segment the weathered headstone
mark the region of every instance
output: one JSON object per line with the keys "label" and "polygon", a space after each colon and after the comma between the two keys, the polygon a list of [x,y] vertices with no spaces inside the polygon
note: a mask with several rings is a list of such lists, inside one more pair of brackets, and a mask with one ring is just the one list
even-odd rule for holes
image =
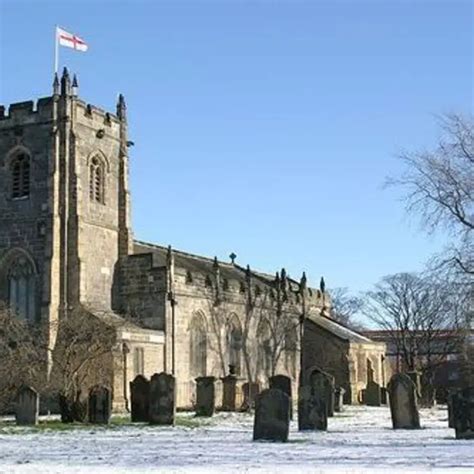
{"label": "weathered headstone", "polygon": [[200,377],[196,378],[196,416],[205,416],[209,417],[213,415],[215,410],[215,377],[208,376],[206,377]]}
{"label": "weathered headstone", "polygon": [[134,380],[130,384],[131,406],[131,422],[149,422],[149,402],[150,382],[142,375],[137,375]]}
{"label": "weathered headstone", "polygon": [[448,425],[451,429],[455,427],[454,422],[454,401],[457,395],[458,391],[457,389],[452,389],[448,391],[447,398],[448,421]]}
{"label": "weathered headstone", "polygon": [[306,377],[305,384],[299,389],[298,400],[298,424],[299,430],[327,430],[328,409],[328,405],[331,401],[329,394],[333,387],[331,377],[324,372],[318,369],[312,369],[309,376]]}
{"label": "weathered headstone", "polygon": [[292,395],[292,387],[291,380],[288,376],[282,375],[276,375],[269,378],[269,384],[271,389],[277,389],[281,390],[289,396],[290,402],[290,419],[293,419]]}
{"label": "weathered headstone", "polygon": [[255,407],[255,402],[256,398],[260,391],[259,384],[254,382],[250,383],[251,382],[247,382],[242,385],[243,398],[244,398],[242,405],[242,410],[246,411]]}
{"label": "weathered headstone", "polygon": [[229,374],[221,379],[223,384],[223,390],[222,411],[236,411],[236,400],[237,378],[235,375]]}
{"label": "weathered headstone", "polygon": [[469,387],[458,391],[453,398],[453,419],[456,436],[456,439],[474,439],[474,387]]}
{"label": "weathered headstone", "polygon": [[300,431],[305,430],[327,430],[327,402],[326,395],[316,394],[311,386],[305,385],[299,388],[298,399],[298,428]]}
{"label": "weathered headstone", "polygon": [[420,424],[417,403],[416,386],[408,375],[404,374],[394,374],[388,385],[388,390],[393,429],[415,429],[420,428]]}
{"label": "weathered headstone", "polygon": [[342,412],[343,410],[343,402],[345,391],[345,389],[341,387],[336,387],[334,392],[335,394],[335,400],[334,411],[337,412]]}
{"label": "weathered headstone", "polygon": [[19,425],[35,425],[38,423],[39,407],[39,395],[32,387],[24,386],[18,391],[16,402],[16,423]]}
{"label": "weathered headstone", "polygon": [[256,401],[253,436],[253,440],[266,440],[286,442],[288,439],[290,418],[289,415],[290,400],[287,394],[280,390],[276,389],[266,389],[257,396]]}
{"label": "weathered headstone", "polygon": [[101,424],[107,424],[110,422],[111,412],[111,393],[108,388],[101,386],[96,386],[91,389],[89,393],[88,405],[89,421],[90,423]]}
{"label": "weathered headstone", "polygon": [[380,385],[373,381],[369,381],[366,388],[365,393],[365,404],[368,406],[381,406],[381,399],[382,397]]}
{"label": "weathered headstone", "polygon": [[173,425],[175,419],[176,403],[175,378],[171,375],[163,372],[158,374],[154,374],[151,378],[150,382],[149,415],[149,420],[150,424],[163,425]]}

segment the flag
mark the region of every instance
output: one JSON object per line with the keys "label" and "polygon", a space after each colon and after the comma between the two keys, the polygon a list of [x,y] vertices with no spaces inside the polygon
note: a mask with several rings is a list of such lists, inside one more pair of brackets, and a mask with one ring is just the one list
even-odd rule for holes
{"label": "flag", "polygon": [[86,52],[88,50],[88,46],[86,42],[81,38],[62,29],[58,27],[56,29],[56,35],[59,45],[67,47],[74,49],[78,51]]}

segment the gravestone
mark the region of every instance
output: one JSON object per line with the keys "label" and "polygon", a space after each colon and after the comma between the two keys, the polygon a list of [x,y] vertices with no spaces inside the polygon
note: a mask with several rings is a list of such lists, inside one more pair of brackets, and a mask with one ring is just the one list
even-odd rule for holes
{"label": "gravestone", "polygon": [[89,422],[97,424],[107,424],[110,422],[111,412],[111,394],[108,388],[101,386],[96,386],[91,389],[89,393],[88,406]]}
{"label": "gravestone", "polygon": [[448,426],[451,428],[455,428],[454,421],[454,401],[457,395],[458,390],[456,389],[451,389],[448,391],[447,398],[448,422]]}
{"label": "gravestone", "polygon": [[337,387],[334,392],[335,396],[335,400],[334,409],[335,412],[342,412],[343,410],[343,403],[345,391],[345,389],[341,387]]}
{"label": "gravestone", "polygon": [[149,422],[149,404],[150,382],[142,375],[137,375],[134,380],[130,384],[131,406],[131,422]]}
{"label": "gravestone", "polygon": [[417,404],[416,386],[410,377],[405,374],[396,374],[392,376],[388,385],[388,390],[393,429],[416,429],[420,428],[419,414]]}
{"label": "gravestone", "polygon": [[277,389],[281,390],[289,396],[290,402],[290,418],[292,421],[293,417],[292,394],[292,387],[291,380],[288,376],[282,375],[277,375],[270,377],[269,381],[270,389]]}
{"label": "gravestone", "polygon": [[457,439],[474,439],[474,387],[469,387],[458,391],[453,398],[453,422]]}
{"label": "gravestone", "polygon": [[331,375],[325,372],[320,371],[327,377],[328,382],[327,385],[327,396],[328,412],[328,416],[330,417],[334,416],[335,406],[335,378]]}
{"label": "gravestone", "polygon": [[365,404],[368,406],[381,406],[382,397],[380,385],[373,381],[369,381],[366,388],[365,393]]}
{"label": "gravestone", "polygon": [[149,423],[159,425],[174,425],[176,405],[175,378],[171,375],[163,372],[158,374],[154,374],[151,378],[150,382],[149,401]]}
{"label": "gravestone", "polygon": [[221,379],[223,383],[223,390],[222,411],[236,411],[236,396],[237,382],[237,378],[234,374],[229,374]]}
{"label": "gravestone", "polygon": [[306,385],[301,387],[300,387],[298,395],[298,428],[300,431],[307,430],[327,430],[327,402],[326,395],[316,394],[311,386]]}
{"label": "gravestone", "polygon": [[243,395],[244,399],[242,405],[242,410],[246,411],[255,407],[255,402],[256,398],[260,391],[259,383],[255,383],[245,382],[242,387]]}
{"label": "gravestone", "polygon": [[28,386],[23,386],[18,392],[16,402],[16,425],[35,425],[38,423],[39,407],[39,396],[35,389]]}
{"label": "gravestone", "polygon": [[333,380],[325,372],[318,369],[312,369],[309,376],[306,378],[305,383],[299,390],[298,401],[298,424],[299,430],[327,430],[328,408],[328,403],[331,402],[330,392],[333,386]]}
{"label": "gravestone", "polygon": [[206,377],[200,377],[196,378],[196,416],[205,416],[209,417],[213,415],[215,410],[215,377],[208,376]]}
{"label": "gravestone", "polygon": [[266,389],[259,394],[256,399],[253,435],[253,440],[265,440],[286,442],[288,440],[290,417],[289,419],[290,407],[290,399],[286,393],[278,389]]}
{"label": "gravestone", "polygon": [[68,397],[62,393],[59,394],[58,401],[61,417],[61,423],[69,423],[78,422],[83,423],[87,422],[88,416],[88,397],[84,397],[81,391],[77,391],[73,398]]}

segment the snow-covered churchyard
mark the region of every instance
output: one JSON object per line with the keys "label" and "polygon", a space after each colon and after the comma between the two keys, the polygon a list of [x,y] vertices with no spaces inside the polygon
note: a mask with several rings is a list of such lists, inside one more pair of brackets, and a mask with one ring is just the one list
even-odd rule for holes
{"label": "snow-covered churchyard", "polygon": [[474,472],[474,452],[472,440],[456,440],[453,429],[448,428],[446,406],[420,410],[422,430],[393,430],[389,407],[346,406],[344,411],[330,419],[328,431],[298,432],[296,420],[291,422],[289,443],[252,442],[253,415],[248,413],[219,413],[211,418],[196,418],[193,413],[179,413],[174,427],[150,426],[146,424],[131,424],[127,418],[114,419],[109,426],[75,425],[63,425],[50,419],[44,419],[35,427],[18,427],[11,418],[0,421],[0,472],[51,473],[132,472],[278,472],[343,472],[347,473],[368,472]]}

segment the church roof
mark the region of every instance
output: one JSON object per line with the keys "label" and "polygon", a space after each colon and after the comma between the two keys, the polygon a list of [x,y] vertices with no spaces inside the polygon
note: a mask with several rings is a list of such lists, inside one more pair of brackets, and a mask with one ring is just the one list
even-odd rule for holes
{"label": "church roof", "polygon": [[[182,268],[194,272],[198,272],[204,274],[209,274],[213,272],[214,259],[189,253],[179,250],[173,249],[174,261],[175,267]],[[154,253],[155,261],[159,265],[165,266],[167,258],[168,248],[164,246],[138,241],[134,241],[134,254],[149,253]],[[233,264],[226,262],[218,261],[220,274],[224,278],[244,281],[246,269],[237,264]],[[267,273],[251,270],[252,276],[267,284],[271,284],[276,277]],[[296,283],[293,279],[291,283]]]}
{"label": "church roof", "polygon": [[374,341],[340,323],[329,317],[319,314],[311,313],[308,319],[318,326],[319,326],[333,334],[341,339],[351,342],[358,343],[374,343]]}

